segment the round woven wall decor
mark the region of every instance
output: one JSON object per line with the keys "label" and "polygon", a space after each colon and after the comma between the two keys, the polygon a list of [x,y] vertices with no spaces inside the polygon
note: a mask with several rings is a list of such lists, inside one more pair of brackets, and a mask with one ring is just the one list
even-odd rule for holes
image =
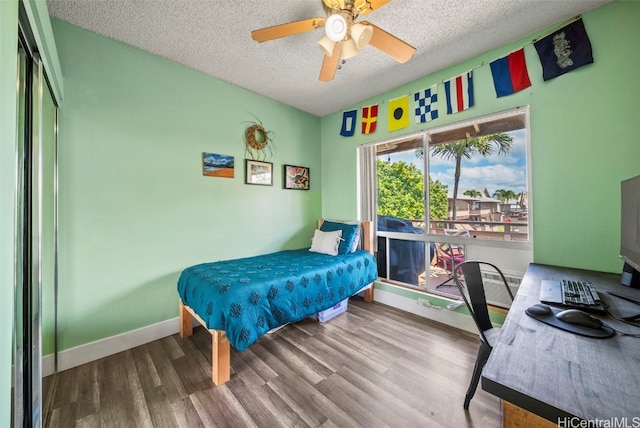
{"label": "round woven wall decor", "polygon": [[250,159],[259,160],[265,160],[269,156],[273,155],[275,149],[275,145],[273,139],[273,132],[265,130],[261,122],[256,117],[256,122],[249,122],[250,126],[244,130],[245,144],[245,152]]}
{"label": "round woven wall decor", "polygon": [[250,127],[246,129],[245,133],[246,143],[252,148],[256,150],[262,150],[266,147],[269,142],[269,138],[267,133],[263,127],[259,124],[255,124]]}

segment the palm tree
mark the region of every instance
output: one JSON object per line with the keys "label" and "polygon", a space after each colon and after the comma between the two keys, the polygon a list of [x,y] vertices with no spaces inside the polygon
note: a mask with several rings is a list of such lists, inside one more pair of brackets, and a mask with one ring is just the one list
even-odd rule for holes
{"label": "palm tree", "polygon": [[499,189],[494,192],[493,197],[499,199],[503,204],[500,210],[503,214],[507,214],[511,210],[509,205],[507,205],[509,200],[512,200],[518,198],[519,194],[517,194],[511,190]]}
{"label": "palm tree", "polygon": [[476,198],[481,196],[483,194],[477,190],[473,189],[469,189],[464,192],[463,195],[469,196],[473,198]]}
{"label": "palm tree", "polygon": [[499,189],[494,192],[493,197],[494,197],[505,203],[512,199],[515,199],[520,195],[518,194],[511,190]]}
{"label": "palm tree", "polygon": [[439,156],[446,160],[455,160],[455,166],[454,184],[453,195],[452,220],[456,220],[456,207],[459,181],[461,172],[461,162],[463,158],[467,159],[471,159],[473,155],[479,154],[484,157],[491,155],[496,148],[498,151],[498,155],[503,155],[509,152],[513,139],[508,133],[498,133],[490,135],[483,136],[432,146],[430,148],[431,153],[435,156]]}

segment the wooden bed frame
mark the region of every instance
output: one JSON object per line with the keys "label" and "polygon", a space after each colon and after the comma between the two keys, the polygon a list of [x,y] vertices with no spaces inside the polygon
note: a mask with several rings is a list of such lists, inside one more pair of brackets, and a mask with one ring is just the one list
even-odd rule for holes
{"label": "wooden bed frame", "polygon": [[[222,385],[230,379],[230,343],[224,331],[212,329],[207,329],[212,336],[212,381],[217,386]],[[180,300],[179,305],[179,326],[180,336],[183,338],[193,335],[193,319],[195,318],[202,326],[206,328],[206,324],[202,318]],[[373,254],[373,245],[372,222],[364,220],[361,224],[361,240],[363,249]],[[364,300],[367,302],[373,302],[374,288],[372,283],[364,291]],[[321,225],[322,221],[320,219],[317,226]]]}

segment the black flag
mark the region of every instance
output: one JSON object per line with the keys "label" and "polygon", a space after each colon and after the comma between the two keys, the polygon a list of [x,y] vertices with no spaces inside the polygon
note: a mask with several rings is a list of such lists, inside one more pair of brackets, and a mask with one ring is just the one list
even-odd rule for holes
{"label": "black flag", "polygon": [[543,79],[546,81],[566,73],[587,64],[593,63],[592,49],[591,44],[586,32],[582,19],[580,19],[558,30],[534,43],[543,68]]}

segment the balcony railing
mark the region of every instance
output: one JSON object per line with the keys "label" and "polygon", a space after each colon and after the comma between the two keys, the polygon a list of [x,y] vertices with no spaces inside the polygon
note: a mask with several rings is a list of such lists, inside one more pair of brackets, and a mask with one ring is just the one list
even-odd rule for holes
{"label": "balcony railing", "polygon": [[[383,231],[378,231],[378,261],[380,277],[392,282],[407,285],[428,291],[451,296],[455,296],[459,294],[451,279],[451,272],[452,266],[446,263],[442,264],[439,256],[441,243],[433,235],[445,236],[444,229],[468,230],[471,239],[525,242],[529,240],[528,222],[518,221],[501,221],[497,222],[458,220],[434,220],[429,223],[429,234],[433,236],[428,240],[416,230],[405,237],[399,237],[397,232]],[[408,220],[414,227],[425,231],[425,222],[421,220]],[[450,236],[442,241],[457,243],[455,238]],[[461,245],[468,238],[459,238]],[[465,247],[461,246],[462,252]]]}
{"label": "balcony railing", "polygon": [[[508,241],[528,241],[528,223],[520,221],[495,221],[497,222],[483,221],[455,220],[434,220],[430,222],[429,233],[433,235],[444,235],[444,229],[449,229],[468,230],[471,237],[474,238],[499,240]],[[425,222],[421,220],[409,220],[414,226],[424,230],[424,226]],[[384,236],[385,232],[378,231],[378,235]]]}
{"label": "balcony railing", "polygon": [[508,241],[528,241],[528,223],[520,221],[500,221],[494,222],[490,221],[448,220],[435,220],[430,222],[430,234],[440,235],[444,235],[443,229],[464,229],[469,230],[470,236],[474,238],[499,240]]}

